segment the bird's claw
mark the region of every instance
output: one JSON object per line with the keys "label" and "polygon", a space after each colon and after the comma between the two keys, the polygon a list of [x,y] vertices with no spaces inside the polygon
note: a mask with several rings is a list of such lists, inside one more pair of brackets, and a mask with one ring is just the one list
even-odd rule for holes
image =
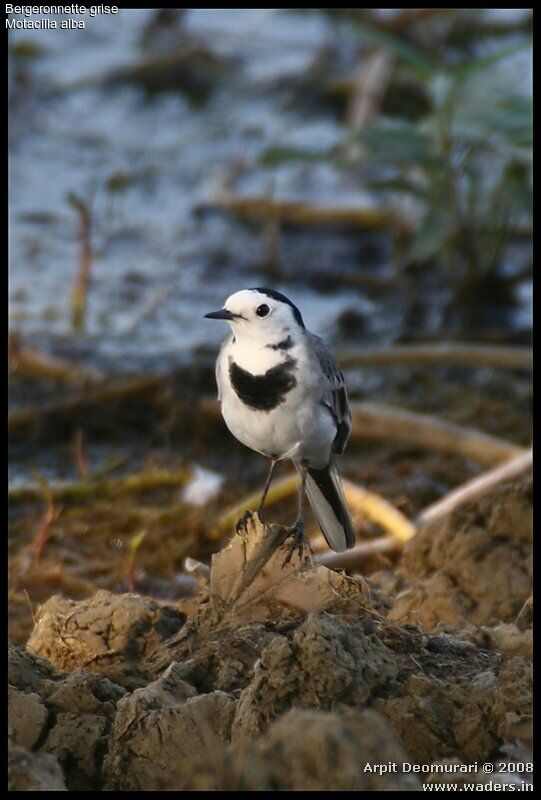
{"label": "bird's claw", "polygon": [[249,510],[244,513],[244,514],[237,522],[235,526],[236,533],[240,533],[242,530],[246,530],[248,521],[252,518],[253,512]]}
{"label": "bird's claw", "polygon": [[288,539],[290,539],[286,546],[289,551],[282,565],[282,568],[289,564],[294,553],[297,551],[300,559],[302,562],[304,549],[306,544],[304,523],[298,519],[288,533]]}

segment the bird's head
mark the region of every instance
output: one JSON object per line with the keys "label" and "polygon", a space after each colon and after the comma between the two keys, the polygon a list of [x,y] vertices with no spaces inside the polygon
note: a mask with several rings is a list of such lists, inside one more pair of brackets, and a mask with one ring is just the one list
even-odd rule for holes
{"label": "bird's head", "polygon": [[272,345],[277,343],[290,336],[294,341],[304,332],[305,328],[301,314],[297,307],[284,295],[271,289],[263,288],[254,288],[236,292],[227,299],[221,310],[204,315],[208,318],[226,320],[230,325],[236,337],[256,340],[257,342]]}

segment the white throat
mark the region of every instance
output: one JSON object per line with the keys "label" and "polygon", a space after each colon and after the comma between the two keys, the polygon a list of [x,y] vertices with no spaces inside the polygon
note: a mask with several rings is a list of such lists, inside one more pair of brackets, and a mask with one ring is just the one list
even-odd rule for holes
{"label": "white throat", "polygon": [[[285,361],[291,353],[296,343],[294,336],[289,332],[285,332],[281,337],[277,337],[276,343],[268,344],[246,337],[239,336],[235,333],[229,349],[229,354],[238,366],[254,375],[262,375],[270,369]],[[281,348],[277,345],[288,340],[288,348]]]}

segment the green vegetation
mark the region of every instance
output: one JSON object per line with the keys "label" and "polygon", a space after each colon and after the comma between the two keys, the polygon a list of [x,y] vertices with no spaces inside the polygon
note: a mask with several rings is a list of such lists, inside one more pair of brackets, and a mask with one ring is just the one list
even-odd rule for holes
{"label": "green vegetation", "polygon": [[[394,213],[398,233],[395,239],[396,259],[402,268],[428,266],[441,276],[451,291],[451,304],[459,309],[464,327],[468,326],[479,289],[503,296],[511,304],[513,282],[524,277],[523,272],[510,278],[503,268],[508,244],[516,237],[529,236],[532,224],[532,105],[530,93],[513,89],[505,74],[506,66],[516,67],[515,57],[531,48],[530,34],[522,35],[521,41],[487,54],[472,55],[467,37],[461,50],[450,36],[439,44],[437,56],[416,42],[413,36],[398,35],[354,19],[354,23],[363,47],[361,58],[367,61],[380,51],[388,55],[388,73],[383,69],[380,86],[361,68],[350,93],[381,96],[380,108],[372,108],[368,125],[356,125],[340,146],[319,152],[290,148],[270,148],[263,156],[263,163],[270,167],[293,160],[333,162],[337,169],[352,171],[361,186],[371,188]],[[409,94],[422,100],[416,109],[398,102],[402,86],[416,87]]]}

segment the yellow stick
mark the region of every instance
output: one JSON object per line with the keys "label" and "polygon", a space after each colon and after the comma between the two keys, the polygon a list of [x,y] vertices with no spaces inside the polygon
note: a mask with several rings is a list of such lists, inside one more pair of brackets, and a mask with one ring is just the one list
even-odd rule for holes
{"label": "yellow stick", "polygon": [[[344,489],[350,509],[355,513],[361,514],[391,533],[393,537],[403,543],[413,536],[416,531],[415,525],[397,509],[384,498],[357,485],[350,481],[343,481]],[[236,504],[221,515],[210,538],[218,538],[225,531],[229,530],[242,516],[247,511],[258,506],[261,495],[261,491],[244,497],[240,502]],[[297,475],[290,475],[273,484],[267,496],[266,507],[271,506],[289,497],[297,490],[299,479]]]}

